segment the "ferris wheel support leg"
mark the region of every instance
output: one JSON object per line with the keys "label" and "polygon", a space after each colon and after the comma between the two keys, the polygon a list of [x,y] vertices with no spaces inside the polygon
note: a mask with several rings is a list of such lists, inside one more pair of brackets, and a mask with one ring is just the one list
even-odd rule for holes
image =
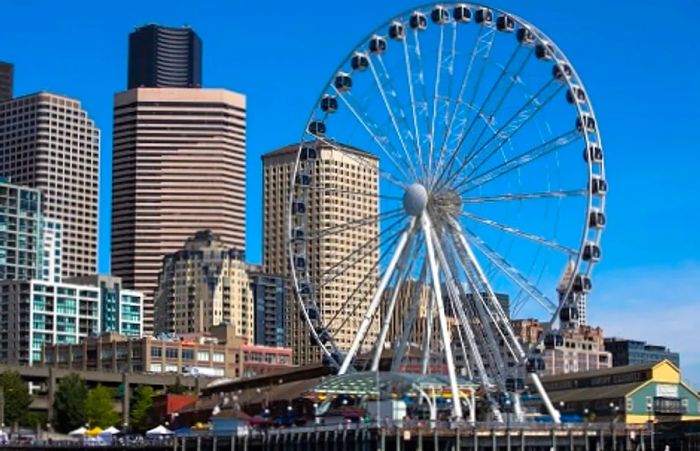
{"label": "ferris wheel support leg", "polygon": [[393,313],[397,299],[407,273],[410,268],[406,268],[406,262],[413,247],[415,234],[410,236],[409,242],[399,261],[398,268],[398,277],[396,281],[384,319],[382,323],[379,336],[377,340],[371,367],[371,371],[378,371],[380,361],[382,352],[390,324],[391,324]]}
{"label": "ferris wheel support leg", "polygon": [[452,400],[453,414],[458,420],[463,418],[459,389],[457,383],[455,365],[453,357],[451,344],[444,305],[442,297],[438,266],[435,256],[433,244],[433,229],[430,219],[425,212],[421,215],[422,226],[424,231],[429,263],[431,269],[432,281],[437,305],[439,321],[444,348],[445,357],[447,362],[449,376],[452,394]]}
{"label": "ferris wheel support leg", "polygon": [[538,392],[542,398],[546,408],[555,423],[559,424],[561,421],[560,412],[555,408],[543,386],[539,377],[536,373],[531,373],[530,376],[537,389]]}
{"label": "ferris wheel support leg", "polygon": [[338,374],[341,375],[346,373],[365,336],[383,296],[383,293],[393,273],[407,243],[410,234],[412,233],[415,222],[415,217],[409,226],[405,229],[400,238],[397,247],[381,280],[377,290],[354,338],[350,348],[339,369]]}

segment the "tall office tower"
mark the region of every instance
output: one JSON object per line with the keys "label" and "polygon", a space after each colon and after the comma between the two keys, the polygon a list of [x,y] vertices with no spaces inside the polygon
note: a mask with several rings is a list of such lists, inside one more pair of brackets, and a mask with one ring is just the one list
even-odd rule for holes
{"label": "tall office tower", "polygon": [[155,333],[172,332],[179,334],[211,332],[211,327],[226,323],[232,325],[237,336],[245,337],[250,344],[254,340],[254,306],[243,251],[230,247],[210,230],[203,230],[196,233],[186,241],[183,248],[163,258],[163,266],[158,279],[158,289],[155,296]]}
{"label": "tall office tower", "polygon": [[14,69],[12,64],[5,62],[0,61],[0,102],[11,99],[13,96],[13,85]]}
{"label": "tall office tower", "polygon": [[42,233],[41,194],[39,190],[9,183],[8,179],[0,176],[0,280],[26,280],[39,277],[42,261]]}
{"label": "tall office tower", "polygon": [[0,102],[0,174],[11,178],[13,183],[39,189],[43,195],[43,214],[62,223],[63,255],[62,277],[73,277],[95,273],[97,268],[98,186],[99,156],[99,131],[77,100],[62,96],[44,92]]}
{"label": "tall office tower", "polygon": [[225,245],[243,252],[245,248],[245,214],[246,160],[245,147],[246,115],[244,95],[218,89],[141,88],[116,94],[114,113],[112,235],[112,273],[122,278],[125,287],[144,293],[146,334],[152,330],[152,301],[164,255],[180,250],[183,243],[197,231],[209,228],[219,236]]}
{"label": "tall office tower", "polygon": [[166,87],[195,88],[201,87],[202,73],[201,65],[202,51],[202,42],[195,32],[187,27],[177,28],[154,25],[148,25],[137,29],[129,35],[128,89],[143,87]]}
{"label": "tall office tower", "polygon": [[[318,234],[322,230],[378,214],[378,161],[375,156],[360,150],[341,146],[343,151],[319,145],[312,172],[315,186],[323,185],[324,190],[310,190],[307,202],[307,236],[318,237],[307,242],[308,266],[312,280],[317,280],[350,253],[362,246],[377,249],[368,244],[379,237],[377,223],[361,225],[346,234]],[[298,145],[291,145],[263,155],[263,263],[265,272],[289,277],[290,273],[287,247],[289,231],[288,226],[290,182],[294,171]],[[340,349],[348,349],[362,318],[368,307],[379,276],[377,265],[379,255],[377,251],[363,254],[355,263],[353,270],[339,275],[317,291],[321,318],[332,318],[337,313],[336,324],[346,324],[334,337]],[[286,314],[287,346],[292,348],[296,365],[317,362],[321,359],[319,349],[311,344],[307,324],[300,322],[300,308],[296,297],[290,293],[287,302]],[[378,322],[373,322],[364,343],[374,343],[378,331]],[[357,301],[357,308],[344,310],[344,302],[359,285],[354,297]],[[368,195],[348,196],[347,191],[364,191]]]}
{"label": "tall office tower", "polygon": [[254,341],[256,345],[286,347],[285,310],[286,304],[287,282],[283,277],[262,273],[258,267],[250,267],[249,272],[249,279],[255,308],[254,319]]}

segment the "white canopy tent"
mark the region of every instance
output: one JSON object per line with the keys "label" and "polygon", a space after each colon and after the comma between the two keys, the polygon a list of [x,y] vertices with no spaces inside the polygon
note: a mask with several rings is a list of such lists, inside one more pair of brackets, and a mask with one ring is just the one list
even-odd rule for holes
{"label": "white canopy tent", "polygon": [[112,435],[117,434],[119,434],[121,431],[113,426],[108,427],[110,428],[105,429],[102,433],[103,434],[107,433]]}
{"label": "white canopy tent", "polygon": [[68,433],[70,434],[67,435],[72,436],[84,436],[87,431],[86,427],[80,427]]}
{"label": "white canopy tent", "polygon": [[162,425],[160,425],[146,432],[146,436],[149,437],[166,436],[170,435],[174,435],[174,432]]}

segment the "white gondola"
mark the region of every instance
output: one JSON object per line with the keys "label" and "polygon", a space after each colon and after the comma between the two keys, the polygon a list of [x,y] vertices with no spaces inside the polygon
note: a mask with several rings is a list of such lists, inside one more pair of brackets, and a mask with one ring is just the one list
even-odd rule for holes
{"label": "white gondola", "polygon": [[577,130],[590,133],[596,131],[596,122],[594,117],[588,113],[584,113],[579,117],[577,118],[576,123]]}
{"label": "white gondola", "polygon": [[333,113],[337,111],[338,107],[338,101],[336,97],[331,95],[325,95],[321,100],[321,108],[323,112],[329,113]]}
{"label": "white gondola", "polygon": [[427,23],[428,25],[427,19],[425,14],[419,11],[415,11],[411,16],[409,20],[409,24],[412,29],[422,31],[427,29]]}
{"label": "white gondola", "polygon": [[573,85],[567,92],[566,97],[567,101],[571,104],[577,103],[582,104],[586,102],[587,100],[586,94],[584,89],[577,85]]}
{"label": "white gondola", "polygon": [[383,54],[387,49],[387,42],[383,37],[374,35],[370,40],[369,45],[369,51],[374,54]]}
{"label": "white gondola", "polygon": [[592,282],[590,278],[584,274],[577,274],[574,278],[572,290],[577,293],[587,293],[591,291],[592,287]]}
{"label": "white gondola", "polygon": [[599,229],[603,229],[606,223],[606,218],[604,213],[598,209],[592,209],[592,210],[589,216],[589,227]]}
{"label": "white gondola", "polygon": [[496,26],[498,30],[504,32],[513,32],[515,28],[515,21],[511,16],[507,15],[502,15],[497,18]]}
{"label": "white gondola", "polygon": [[334,85],[337,90],[341,92],[349,91],[352,87],[352,78],[348,73],[340,72],[335,78]]}
{"label": "white gondola", "polygon": [[405,29],[402,23],[398,22],[393,22],[389,27],[389,38],[396,40],[401,40],[405,39]]}
{"label": "white gondola", "polygon": [[444,6],[438,5],[432,10],[431,15],[431,19],[433,23],[440,24],[444,24],[448,22],[450,18],[449,11]]}
{"label": "white gondola", "polygon": [[517,40],[523,45],[532,45],[535,41],[535,36],[528,28],[522,27],[517,30],[516,35]]}
{"label": "white gondola", "polygon": [[608,190],[608,185],[606,181],[601,176],[596,175],[591,178],[591,192],[592,194],[601,196],[606,194]]}
{"label": "white gondola", "polygon": [[603,162],[603,151],[600,146],[594,144],[590,144],[584,151],[584,160],[587,162],[592,161],[590,162],[598,164]]}
{"label": "white gondola", "polygon": [[476,10],[475,17],[476,22],[483,25],[488,25],[492,24],[493,20],[493,13],[491,9],[482,7]]}
{"label": "white gondola", "polygon": [[562,63],[560,68],[560,65],[554,65],[552,69],[552,73],[554,77],[559,80],[564,80],[562,79],[571,77],[572,73],[572,69],[570,65],[566,63]]}
{"label": "white gondola", "polygon": [[543,60],[552,60],[554,56],[554,51],[552,45],[545,42],[541,42],[536,45],[535,50],[535,54],[538,59]]}
{"label": "white gondola", "polygon": [[584,261],[593,262],[597,262],[601,260],[602,254],[601,248],[594,242],[589,242],[585,244],[583,252],[582,257]]}
{"label": "white gondola", "polygon": [[326,132],[326,124],[320,121],[313,121],[309,123],[308,128],[308,132],[313,135],[318,136],[324,136]]}

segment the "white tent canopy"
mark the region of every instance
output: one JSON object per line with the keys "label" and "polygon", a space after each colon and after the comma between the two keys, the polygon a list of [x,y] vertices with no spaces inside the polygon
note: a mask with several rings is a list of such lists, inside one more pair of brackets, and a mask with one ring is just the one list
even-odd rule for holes
{"label": "white tent canopy", "polygon": [[119,434],[120,432],[121,431],[113,426],[110,426],[110,427],[104,430],[102,434],[106,433],[114,435],[115,434]]}
{"label": "white tent canopy", "polygon": [[146,432],[146,436],[157,436],[170,435],[174,435],[174,432],[162,425],[160,425]]}
{"label": "white tent canopy", "polygon": [[86,428],[81,426],[81,427],[78,428],[70,432],[69,431],[69,436],[84,436],[87,431],[87,429]]}

